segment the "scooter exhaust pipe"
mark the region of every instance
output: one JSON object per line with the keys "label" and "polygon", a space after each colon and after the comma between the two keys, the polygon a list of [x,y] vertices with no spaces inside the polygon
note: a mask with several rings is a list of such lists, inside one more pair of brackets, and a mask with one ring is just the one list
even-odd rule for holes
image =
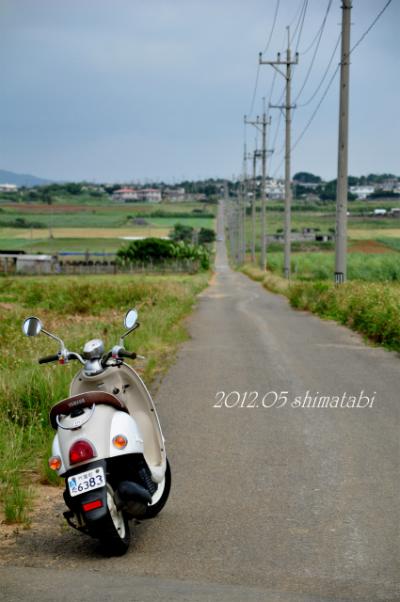
{"label": "scooter exhaust pipe", "polygon": [[133,518],[139,518],[144,515],[147,507],[151,502],[151,495],[145,488],[138,484],[131,481],[122,481],[119,485],[117,490],[119,499],[126,512]]}

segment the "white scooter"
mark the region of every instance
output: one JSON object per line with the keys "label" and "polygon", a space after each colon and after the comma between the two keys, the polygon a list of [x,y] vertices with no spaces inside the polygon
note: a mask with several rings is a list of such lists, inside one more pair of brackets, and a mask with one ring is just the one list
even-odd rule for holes
{"label": "white scooter", "polygon": [[66,480],[64,499],[69,510],[63,515],[71,526],[100,540],[107,555],[122,555],[127,551],[130,541],[129,519],[147,519],[156,516],[164,506],[168,498],[171,485],[171,473],[166,455],[165,444],[155,406],[145,385],[137,373],[124,362],[123,358],[135,359],[137,354],[124,350],[124,338],[139,326],[136,310],[130,310],[125,316],[125,326],[128,330],[122,336],[118,345],[106,354],[101,339],[90,340],[85,344],[82,355],[68,351],[60,338],[44,329],[39,319],[35,317],[27,318],[23,324],[23,332],[28,336],[37,336],[42,332],[59,343],[60,348],[57,354],[39,359],[39,363],[57,362],[64,364],[72,360],[79,360],[84,366],[73,379],[70,388],[70,397],[59,402],[50,410],[50,422],[56,432],[48,465]]}

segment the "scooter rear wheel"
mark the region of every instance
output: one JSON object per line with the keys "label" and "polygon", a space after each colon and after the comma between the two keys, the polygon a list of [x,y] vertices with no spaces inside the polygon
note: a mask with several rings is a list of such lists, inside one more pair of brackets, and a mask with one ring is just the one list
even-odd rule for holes
{"label": "scooter rear wheel", "polygon": [[95,537],[100,541],[104,554],[108,556],[122,556],[128,550],[130,543],[130,532],[129,523],[125,513],[117,509],[114,499],[114,494],[113,490],[109,484],[107,484],[107,502],[108,510],[107,515],[92,525],[91,531],[91,535]]}
{"label": "scooter rear wheel", "polygon": [[171,474],[170,465],[168,459],[167,460],[165,476],[163,480],[158,486],[158,488],[154,496],[155,500],[151,505],[147,506],[144,516],[141,517],[141,519],[149,519],[154,517],[162,510],[166,503],[168,499],[171,487]]}

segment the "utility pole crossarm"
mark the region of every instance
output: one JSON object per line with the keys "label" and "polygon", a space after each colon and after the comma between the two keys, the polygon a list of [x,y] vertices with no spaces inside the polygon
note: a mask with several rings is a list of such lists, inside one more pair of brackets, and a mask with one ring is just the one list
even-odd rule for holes
{"label": "utility pole crossarm", "polygon": [[[277,105],[269,104],[269,108],[272,108],[283,109],[287,108],[286,105]],[[290,108],[295,109],[293,108],[297,108],[297,106],[296,104],[292,104],[291,106],[290,104]]]}

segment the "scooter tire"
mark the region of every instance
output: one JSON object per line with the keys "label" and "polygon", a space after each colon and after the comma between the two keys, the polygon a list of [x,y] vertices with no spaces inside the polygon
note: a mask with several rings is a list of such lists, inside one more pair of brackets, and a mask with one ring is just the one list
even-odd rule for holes
{"label": "scooter tire", "polygon": [[129,548],[131,537],[129,523],[125,513],[117,509],[114,500],[113,489],[108,485],[107,498],[108,511],[106,515],[94,523],[90,528],[91,535],[99,540],[103,554],[106,556],[121,556],[125,554]]}
{"label": "scooter tire", "polygon": [[143,515],[140,520],[154,518],[162,510],[166,503],[168,499],[170,493],[171,485],[171,472],[170,465],[168,459],[167,460],[165,476],[163,482],[159,486],[163,486],[163,490],[160,498],[154,504],[147,506],[144,516]]}

